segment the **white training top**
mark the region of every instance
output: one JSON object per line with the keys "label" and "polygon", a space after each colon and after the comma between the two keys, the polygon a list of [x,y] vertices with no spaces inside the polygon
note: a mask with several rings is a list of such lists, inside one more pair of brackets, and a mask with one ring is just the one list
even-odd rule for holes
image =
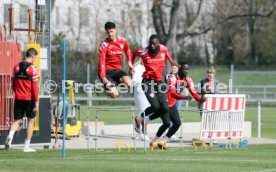
{"label": "white training top", "polygon": [[135,73],[134,73],[132,78],[133,84],[139,84],[141,83],[143,78],[142,77],[143,72],[144,74],[145,68],[142,64],[139,64],[134,67]]}

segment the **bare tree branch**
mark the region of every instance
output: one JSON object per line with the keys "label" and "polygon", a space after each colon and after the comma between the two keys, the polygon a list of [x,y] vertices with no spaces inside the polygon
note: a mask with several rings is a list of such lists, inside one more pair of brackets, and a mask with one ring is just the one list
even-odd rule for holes
{"label": "bare tree branch", "polygon": [[203,0],[200,0],[199,5],[198,3],[197,13],[195,17],[195,18],[192,23],[187,30],[189,32],[191,32],[195,28],[197,23],[201,17],[201,12]]}
{"label": "bare tree branch", "polygon": [[169,39],[171,37],[173,33],[172,30],[175,29],[173,28],[177,26],[177,13],[179,6],[179,0],[173,0],[171,11],[170,22],[168,34]]}
{"label": "bare tree branch", "polygon": [[152,10],[151,10],[153,17],[153,21],[155,29],[160,38],[160,40],[162,43],[166,42],[167,38],[167,34],[165,28],[163,19],[162,14],[163,14],[162,10],[161,5],[162,0],[154,0]]}
{"label": "bare tree branch", "polygon": [[195,36],[203,34],[205,34],[210,31],[215,29],[217,26],[222,24],[230,20],[236,19],[237,18],[254,17],[262,17],[262,18],[266,17],[270,17],[273,13],[275,9],[275,6],[273,6],[273,8],[266,14],[255,13],[249,14],[248,13],[242,14],[238,14],[229,16],[221,20],[212,26],[209,27],[204,29],[205,30],[191,32],[188,30],[185,32],[181,34],[178,34],[177,37],[178,40],[182,39],[188,36]]}

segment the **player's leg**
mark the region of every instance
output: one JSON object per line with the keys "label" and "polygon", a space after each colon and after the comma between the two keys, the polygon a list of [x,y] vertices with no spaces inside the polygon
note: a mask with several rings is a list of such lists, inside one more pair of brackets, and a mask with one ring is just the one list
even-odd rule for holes
{"label": "player's leg", "polygon": [[14,121],[11,126],[8,137],[6,139],[5,145],[5,149],[9,150],[11,146],[12,141],[15,133],[19,128],[20,123],[23,117],[25,110],[24,112],[24,108],[25,106],[24,101],[16,100],[15,99],[14,106]]}
{"label": "player's leg", "polygon": [[106,91],[107,96],[112,97],[110,98],[115,98],[119,96],[119,93],[116,87],[117,82],[116,79],[116,72],[118,71],[111,70],[106,72],[106,77],[110,82],[111,83],[104,84],[104,87]]}
{"label": "player's leg", "polygon": [[132,85],[132,81],[131,79],[126,72],[122,70],[119,70],[115,72],[113,78],[113,80],[117,82],[117,84],[121,83],[125,84],[126,87],[130,87]]}
{"label": "player's leg", "polygon": [[[160,108],[158,112],[160,113],[160,116],[163,123],[159,128],[154,139],[151,141],[154,142],[159,139],[162,135],[170,126],[171,122],[169,114],[169,109],[168,105],[167,98],[166,94],[162,92],[158,92],[156,95],[157,98],[160,105]],[[152,119],[151,117],[150,115],[150,119]]]}
{"label": "player's leg", "polygon": [[105,85],[106,93],[107,95],[112,98],[115,98],[119,96],[119,93],[115,85],[114,84],[106,85],[108,84]]}
{"label": "player's leg", "polygon": [[131,78],[128,76],[123,76],[122,78],[121,76],[120,82],[126,84],[129,88],[131,86],[132,82]]}
{"label": "player's leg", "polygon": [[143,117],[142,113],[144,112],[146,108],[150,106],[150,105],[147,99],[143,90],[142,89],[141,85],[136,85],[134,89],[134,92],[135,104],[138,111],[138,115],[135,118],[135,131],[138,133],[140,133],[140,129],[141,123]]}
{"label": "player's leg", "polygon": [[26,113],[28,120],[28,124],[27,129],[25,142],[24,147],[24,152],[35,152],[35,150],[30,148],[29,146],[30,146],[31,139],[33,135],[34,124],[34,120],[36,115],[36,112],[33,111],[35,104],[35,102],[33,101],[29,101],[27,107]]}
{"label": "player's leg", "polygon": [[176,133],[179,128],[181,124],[181,121],[178,110],[177,109],[176,105],[173,105],[175,106],[169,108],[169,110],[170,120],[171,120],[173,124],[171,128],[169,130],[166,135],[167,138],[171,138],[171,136],[172,136]]}
{"label": "player's leg", "polygon": [[149,116],[149,115],[154,113],[160,110],[160,105],[158,99],[158,98],[154,92],[153,88],[151,87],[149,83],[152,81],[148,80],[145,80],[145,78],[142,82],[142,88],[148,101],[150,105],[150,106],[146,108],[144,112],[141,113],[141,115],[144,119],[140,122],[142,122],[142,131],[144,134],[144,130],[146,127],[148,122],[150,121]]}
{"label": "player's leg", "polygon": [[160,138],[163,134],[170,126],[170,118],[168,113],[166,113],[162,115],[161,118],[161,119],[163,123],[159,128],[157,132],[155,137],[151,140],[151,143],[153,143],[159,140]]}

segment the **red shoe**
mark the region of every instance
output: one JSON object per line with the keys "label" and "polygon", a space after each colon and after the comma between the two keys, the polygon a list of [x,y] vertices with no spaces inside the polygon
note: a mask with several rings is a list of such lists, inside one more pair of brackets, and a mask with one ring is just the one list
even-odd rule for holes
{"label": "red shoe", "polygon": [[136,132],[140,134],[140,129],[141,123],[139,119],[138,120],[138,116],[137,115],[134,119],[134,128]]}

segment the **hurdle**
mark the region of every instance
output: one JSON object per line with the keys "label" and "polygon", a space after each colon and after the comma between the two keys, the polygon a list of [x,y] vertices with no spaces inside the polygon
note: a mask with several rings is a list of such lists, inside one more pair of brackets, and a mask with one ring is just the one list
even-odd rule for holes
{"label": "hurdle", "polygon": [[[88,108],[88,112],[86,118],[87,122],[87,126],[89,126],[90,118],[90,111],[91,109],[95,109],[96,110],[95,117],[95,136],[93,139],[94,142],[95,140],[95,151],[98,152],[98,123],[99,113],[102,112],[110,112],[114,111],[119,112],[130,112],[132,115],[132,126],[133,124],[132,131],[133,135],[132,133],[133,146],[134,150],[137,150],[136,143],[136,139],[134,127],[134,120],[135,116],[134,112],[138,110],[128,106],[115,106],[117,107],[111,106],[89,106]],[[87,139],[87,148],[89,152],[90,150],[90,132],[89,127],[88,127],[86,139]],[[144,152],[146,152],[146,143],[145,134],[147,134],[147,130],[145,130],[144,138],[143,143],[144,141]],[[116,144],[115,145],[118,149],[118,144]]]}

